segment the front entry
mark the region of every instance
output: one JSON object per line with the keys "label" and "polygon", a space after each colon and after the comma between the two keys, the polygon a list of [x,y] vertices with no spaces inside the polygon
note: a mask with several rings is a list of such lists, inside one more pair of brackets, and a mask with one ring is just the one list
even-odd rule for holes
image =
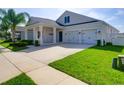
{"label": "front entry", "polygon": [[60,31],[59,34],[59,42],[62,42],[62,36],[63,38],[62,34],[62,31]]}

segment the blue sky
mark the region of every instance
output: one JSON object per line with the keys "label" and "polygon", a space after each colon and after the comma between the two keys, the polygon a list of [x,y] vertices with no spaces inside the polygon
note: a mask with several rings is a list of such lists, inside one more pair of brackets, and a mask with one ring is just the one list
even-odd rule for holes
{"label": "blue sky", "polygon": [[78,13],[88,16],[99,19],[103,20],[112,25],[118,29],[122,32],[124,32],[124,8],[66,8],[68,9],[60,8],[19,8],[17,9],[18,8],[14,9],[18,12],[27,12],[32,16],[40,17],[45,18],[47,18],[55,20],[66,10],[72,11]]}

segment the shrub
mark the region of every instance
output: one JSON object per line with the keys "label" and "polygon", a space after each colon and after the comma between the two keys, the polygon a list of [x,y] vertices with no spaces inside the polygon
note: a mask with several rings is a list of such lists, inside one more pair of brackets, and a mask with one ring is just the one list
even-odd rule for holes
{"label": "shrub", "polygon": [[107,42],[106,45],[112,45],[112,43],[111,42]]}
{"label": "shrub", "polygon": [[22,40],[19,42],[25,42],[29,44],[27,45],[33,45],[33,40]]}
{"label": "shrub", "polygon": [[20,38],[16,38],[18,41],[22,39]]}
{"label": "shrub", "polygon": [[[102,43],[101,40],[97,40],[97,46],[101,46]],[[105,40],[103,40],[103,46],[107,45],[106,44]]]}
{"label": "shrub", "polygon": [[11,46],[16,46],[17,43],[11,42],[8,44]]}
{"label": "shrub", "polygon": [[97,40],[97,46],[101,46],[101,40]]}
{"label": "shrub", "polygon": [[8,45],[12,46],[23,47],[24,47],[28,45],[28,43],[24,42],[14,42],[16,43],[12,42]]}
{"label": "shrub", "polygon": [[19,47],[24,47],[28,45],[28,43],[26,42],[20,42],[16,45]]}
{"label": "shrub", "polygon": [[35,40],[35,46],[40,46],[39,41],[37,40]]}
{"label": "shrub", "polygon": [[106,44],[105,40],[103,40],[103,46],[107,45]]}
{"label": "shrub", "polygon": [[9,40],[5,40],[4,42],[12,42],[12,39],[7,39]]}

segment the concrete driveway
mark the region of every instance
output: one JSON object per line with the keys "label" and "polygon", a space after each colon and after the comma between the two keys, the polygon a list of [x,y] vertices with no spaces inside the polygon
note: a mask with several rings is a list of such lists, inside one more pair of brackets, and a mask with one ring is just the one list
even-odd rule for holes
{"label": "concrete driveway", "polygon": [[74,53],[85,49],[94,45],[82,44],[57,44],[55,45],[51,45],[36,47],[31,47],[25,50],[21,51],[22,54],[31,58],[37,61],[47,64],[49,64],[49,63],[54,61],[65,57]]}
{"label": "concrete driveway", "polygon": [[[51,85],[49,84],[56,85],[79,85],[79,84],[83,85],[87,85],[87,84],[68,75],[51,67],[50,68],[47,64],[51,62],[59,59],[74,53],[85,49],[92,46],[93,45],[89,45],[73,44],[58,44],[56,45],[43,46],[37,47],[31,47],[27,49],[20,52],[11,52],[13,51],[6,52],[6,51],[1,53],[0,58],[0,68],[1,66],[0,73],[0,83],[5,81],[9,79],[18,75],[23,72],[27,74],[36,84],[47,85]],[[6,50],[8,49],[4,48],[0,47],[0,50]]]}

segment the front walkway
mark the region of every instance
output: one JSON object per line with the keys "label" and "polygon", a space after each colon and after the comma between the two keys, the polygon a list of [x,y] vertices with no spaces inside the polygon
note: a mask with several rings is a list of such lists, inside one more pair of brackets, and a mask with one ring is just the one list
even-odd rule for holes
{"label": "front walkway", "polygon": [[[9,79],[20,74],[21,72],[25,72],[28,76],[32,78],[36,84],[46,85],[49,84],[55,85],[58,84],[62,85],[62,84],[66,85],[64,84],[72,85],[70,84],[74,85],[78,84],[78,85],[82,84],[80,85],[86,85],[86,83],[80,81],[66,74],[55,69],[50,67],[46,64],[47,62],[46,63],[39,61],[36,59],[30,57],[29,54],[27,57],[24,53],[24,56],[23,53],[18,52],[14,52],[8,51],[10,52],[5,52],[1,53],[0,58],[0,83]],[[0,47],[0,50],[5,49]],[[42,59],[44,59],[43,56]],[[59,51],[58,49],[57,51]],[[55,61],[55,58],[54,59]]]}

